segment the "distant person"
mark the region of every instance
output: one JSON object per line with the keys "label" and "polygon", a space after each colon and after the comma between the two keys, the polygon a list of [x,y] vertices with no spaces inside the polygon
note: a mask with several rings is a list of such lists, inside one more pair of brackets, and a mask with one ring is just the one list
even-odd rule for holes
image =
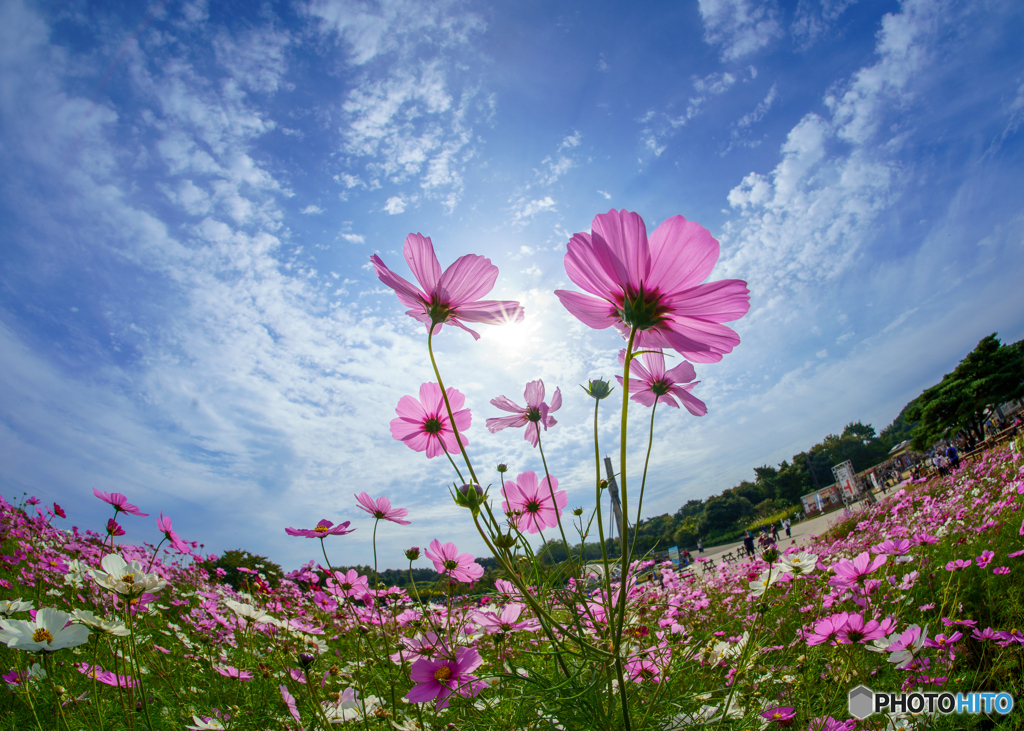
{"label": "distant person", "polygon": [[784,522],[784,527],[787,537],[787,538],[791,537],[791,520],[787,518]]}
{"label": "distant person", "polygon": [[947,447],[945,456],[949,459],[951,466],[954,471],[958,469],[960,464],[960,458],[956,448],[952,443]]}
{"label": "distant person", "polygon": [[743,540],[743,544],[748,558],[755,555],[754,539],[752,535],[748,529],[746,535]]}
{"label": "distant person", "polygon": [[704,551],[704,547],[703,544],[701,540],[698,540],[697,545],[699,554],[700,553],[701,555]]}
{"label": "distant person", "polygon": [[776,526],[773,522],[771,531],[773,540],[777,542],[779,537],[778,528],[777,524]]}
{"label": "distant person", "polygon": [[684,549],[682,553],[683,565],[685,567],[689,565],[691,561],[691,555],[688,551]]}

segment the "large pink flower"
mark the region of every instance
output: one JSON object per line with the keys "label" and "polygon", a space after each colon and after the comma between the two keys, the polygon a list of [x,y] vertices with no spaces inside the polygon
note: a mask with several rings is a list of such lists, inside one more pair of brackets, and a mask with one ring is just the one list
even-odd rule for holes
{"label": "large pink flower", "polygon": [[449,695],[456,694],[467,697],[473,697],[486,688],[486,684],[477,680],[471,673],[484,662],[476,648],[460,647],[455,650],[455,659],[445,658],[420,658],[413,663],[410,672],[410,677],[416,684],[405,698],[414,703],[423,703],[434,699],[438,710],[448,707]]}
{"label": "large pink flower", "polygon": [[[642,356],[645,366],[637,359],[631,360],[630,371],[632,376],[629,383],[631,398],[644,406],[652,406],[658,401],[678,409],[677,396],[690,413],[696,416],[706,415],[707,409],[705,403],[691,395],[690,391],[700,382],[692,382],[696,375],[693,365],[684,361],[666,372],[664,354],[659,351],[647,351]],[[619,354],[619,363],[624,365],[626,352],[623,348]],[[623,377],[615,376],[619,383],[623,385]]]}
{"label": "large pink flower", "polygon": [[446,575],[455,580],[467,583],[471,583],[481,578],[484,573],[483,567],[476,563],[472,554],[464,553],[459,553],[455,544],[450,542],[442,544],[435,538],[430,544],[429,549],[425,549],[424,554],[433,562],[437,572]]}
{"label": "large pink flower", "polygon": [[[450,422],[439,385],[432,382],[421,384],[419,401],[410,396],[402,396],[396,409],[398,417],[390,422],[391,433],[395,439],[402,441],[415,451],[425,451],[429,459],[446,453],[458,453],[460,449]],[[447,394],[463,446],[469,443],[464,434],[471,424],[472,417],[469,409],[463,409],[465,398],[457,389],[447,388]]]}
{"label": "large pink flower", "polygon": [[409,525],[410,521],[401,519],[408,515],[408,509],[400,508],[393,508],[388,498],[382,496],[375,501],[365,492],[355,496],[361,509],[367,512],[378,520],[382,519],[397,523],[401,525]]}
{"label": "large pink flower", "polygon": [[318,538],[322,539],[329,535],[345,535],[354,531],[355,529],[348,529],[350,520],[335,526],[332,521],[323,518],[314,529],[297,529],[289,527],[285,529],[287,534],[291,536],[301,537]]}
{"label": "large pink flower", "polygon": [[749,310],[749,290],[741,279],[703,283],[719,258],[719,244],[705,228],[678,215],[663,222],[648,239],[643,219],[634,212],[612,210],[594,217],[591,233],[577,233],[570,239],[564,262],[569,279],[590,294],[562,290],[554,292],[567,309],[588,326],[599,329],[614,326],[626,337],[632,328],[637,329],[636,348],[671,348],[693,362],[717,362],[740,342],[739,335],[721,323],[739,319]]}
{"label": "large pink flower", "polygon": [[160,516],[157,521],[158,529],[164,534],[166,539],[170,541],[172,545],[179,553],[187,555],[192,555],[190,548],[178,535],[173,529],[170,517],[164,517],[161,510]]}
{"label": "large pink flower", "polygon": [[556,491],[552,501],[552,492],[557,490],[558,480],[551,476],[549,485],[547,477],[541,482],[533,471],[526,471],[518,476],[515,481],[511,480],[505,481],[503,489],[506,499],[502,504],[502,510],[507,513],[517,510],[521,515],[515,522],[519,530],[534,534],[546,527],[553,527],[557,525],[560,513],[567,503],[567,495],[565,491]]}
{"label": "large pink flower", "polygon": [[118,512],[123,512],[140,517],[146,517],[149,515],[140,512],[138,507],[128,502],[126,496],[118,492],[106,493],[94,488],[93,491],[95,496],[105,502],[112,505],[115,510],[115,517]]}
{"label": "large pink flower", "polygon": [[401,303],[410,308],[406,314],[424,323],[430,331],[433,324],[435,333],[440,331],[442,324],[447,323],[460,327],[479,339],[479,335],[462,323],[502,324],[521,321],[525,312],[518,302],[486,300],[478,299],[492,290],[499,271],[487,258],[476,255],[463,255],[442,273],[430,239],[418,233],[407,235],[404,246],[404,256],[422,290],[393,272],[375,255],[371,257],[378,278],[386,285],[394,289]]}
{"label": "large pink flower", "polygon": [[873,572],[885,563],[888,555],[877,555],[874,559],[870,559],[870,554],[865,551],[852,560],[846,559],[840,559],[831,567],[837,575],[828,581],[829,585],[840,588],[844,588],[863,583],[865,577]]}
{"label": "large pink flower", "polygon": [[527,407],[521,407],[503,395],[491,400],[491,404],[505,411],[512,412],[516,416],[491,418],[486,420],[486,426],[492,434],[509,427],[527,426],[523,439],[531,442],[532,446],[536,447],[539,439],[539,429],[542,424],[545,429],[558,423],[550,414],[560,408],[562,402],[559,387],[555,391],[550,404],[544,403],[545,388],[542,380],[538,379],[527,384],[524,393]]}

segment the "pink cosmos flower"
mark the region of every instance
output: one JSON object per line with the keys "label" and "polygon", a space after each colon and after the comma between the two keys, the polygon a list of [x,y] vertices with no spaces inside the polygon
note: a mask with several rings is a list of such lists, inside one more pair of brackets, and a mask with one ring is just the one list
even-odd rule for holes
{"label": "pink cosmos flower", "polygon": [[[642,354],[643,366],[638,359],[631,360],[630,371],[632,376],[629,383],[631,398],[644,406],[652,406],[658,401],[679,409],[676,397],[680,400],[690,413],[696,416],[704,416],[707,411],[706,404],[689,393],[698,382],[691,383],[696,376],[693,365],[684,361],[666,372],[664,354],[660,351],[649,351]],[[623,348],[619,353],[619,364],[624,365],[626,352]],[[616,375],[616,379],[622,386],[624,377]]]}
{"label": "pink cosmos flower", "polygon": [[996,637],[1004,641],[1008,642],[1012,641],[1024,645],[1024,632],[1015,628],[1016,629],[1000,631],[995,633]]}
{"label": "pink cosmos flower", "polygon": [[930,638],[925,641],[925,646],[932,648],[944,648],[957,642],[964,637],[960,631],[954,631],[950,636],[943,633],[937,634],[934,638]]}
{"label": "pink cosmos flower", "polygon": [[410,521],[402,520],[408,513],[408,509],[397,508],[393,508],[387,497],[380,497],[375,501],[365,492],[355,496],[361,509],[367,512],[378,520],[382,519],[397,523],[401,525],[409,525]]}
{"label": "pink cosmos flower", "polygon": [[1011,570],[1007,567],[998,567],[992,570],[995,575],[1005,575],[1011,573]]}
{"label": "pink cosmos flower", "polygon": [[483,300],[478,299],[492,290],[499,271],[487,258],[476,255],[466,255],[461,257],[442,273],[430,239],[417,233],[408,235],[404,244],[404,256],[422,290],[389,270],[377,255],[370,257],[378,277],[386,286],[394,289],[401,303],[410,308],[406,314],[425,324],[429,332],[439,333],[443,324],[449,323],[465,330],[479,340],[479,335],[465,326],[464,322],[491,324],[502,324],[522,321],[525,312],[518,302]]}
{"label": "pink cosmos flower", "polygon": [[651,659],[636,657],[629,660],[626,665],[626,671],[630,678],[634,682],[639,682],[650,681],[656,683],[660,682],[660,669]]}
{"label": "pink cosmos flower", "polygon": [[[415,451],[426,452],[427,458],[433,458],[446,452],[450,454],[458,453],[460,449],[450,422],[439,384],[429,382],[421,385],[418,400],[410,396],[402,396],[396,409],[398,417],[390,422],[390,430],[396,440],[402,441]],[[447,394],[462,445],[467,445],[468,441],[464,434],[471,424],[472,417],[469,409],[464,409],[465,397],[455,388],[447,388]]]}
{"label": "pink cosmos flower", "polygon": [[173,529],[171,518],[162,516],[162,510],[157,521],[157,528],[165,535],[166,539],[170,541],[172,546],[180,553],[186,555],[191,555],[191,551],[189,545],[183,542]]}
{"label": "pink cosmos flower", "polygon": [[475,562],[473,555],[466,553],[459,553],[455,544],[450,542],[442,544],[435,538],[423,553],[433,562],[437,572],[446,575],[455,580],[467,583],[471,583],[481,578],[484,573],[484,568]]}
{"label": "pink cosmos flower", "polygon": [[285,529],[286,533],[291,536],[301,537],[318,538],[322,539],[329,535],[345,535],[354,531],[355,529],[349,530],[350,520],[335,526],[332,521],[323,518],[314,529],[297,529],[289,527]]}
{"label": "pink cosmos flower", "polygon": [[638,349],[669,348],[696,363],[718,362],[740,342],[737,333],[720,323],[737,320],[749,310],[749,292],[744,281],[732,280],[704,283],[719,257],[719,244],[705,228],[678,215],[663,222],[648,239],[643,219],[635,212],[612,210],[594,217],[591,233],[577,233],[570,239],[564,262],[569,279],[590,294],[560,290],[555,292],[568,311],[590,327],[601,329],[613,326],[627,338],[631,327],[637,330],[635,344]]}
{"label": "pink cosmos flower", "polygon": [[972,632],[972,636],[975,640],[982,641],[998,639],[998,632],[989,627],[982,630],[974,629]]}
{"label": "pink cosmos flower", "polygon": [[861,613],[854,614],[849,614],[843,627],[838,631],[837,640],[840,644],[863,644],[884,637],[895,628],[895,620],[890,619],[884,620],[881,624],[875,620],[865,621]]}
{"label": "pink cosmos flower", "polygon": [[814,719],[809,723],[808,731],[853,731],[856,727],[856,719],[851,719],[844,721],[839,721],[830,716]]}
{"label": "pink cosmos flower", "polygon": [[279,688],[282,698],[288,709],[290,714],[297,723],[301,723],[301,717],[297,708],[296,699],[290,693],[286,685],[280,685]]}
{"label": "pink cosmos flower", "polygon": [[970,560],[959,559],[948,562],[945,566],[946,570],[951,572],[963,569],[969,568],[972,564]]}
{"label": "pink cosmos flower", "polygon": [[818,620],[815,624],[812,632],[805,632],[804,638],[809,646],[818,645],[825,642],[835,635],[845,627],[849,614],[843,612]]}
{"label": "pink cosmos flower", "polygon": [[125,532],[119,524],[111,517],[108,521],[106,529],[108,535],[115,536],[121,536],[125,535]]}
{"label": "pink cosmos flower", "polygon": [[539,627],[537,620],[531,618],[521,621],[519,619],[526,605],[515,603],[509,603],[498,613],[477,610],[473,613],[473,621],[484,630],[486,634],[507,633],[523,631],[536,631]]}
{"label": "pink cosmos flower", "polygon": [[550,405],[544,402],[545,388],[542,380],[538,379],[527,384],[524,392],[526,407],[519,406],[503,395],[492,399],[490,403],[502,410],[516,414],[515,416],[490,418],[486,420],[486,426],[492,434],[509,427],[527,426],[524,438],[536,448],[539,438],[539,429],[542,424],[545,430],[558,423],[550,414],[559,409],[562,402],[560,389],[556,388]]}
{"label": "pink cosmos flower", "polygon": [[981,554],[974,559],[979,569],[980,568],[986,568],[991,562],[995,556],[994,552],[987,550],[983,550]]}
{"label": "pink cosmos flower", "polygon": [[448,706],[448,699],[453,693],[466,697],[474,697],[486,687],[485,683],[480,682],[471,673],[484,662],[476,648],[460,647],[455,650],[455,659],[445,658],[420,658],[413,663],[410,672],[410,677],[416,684],[405,697],[409,701],[420,704],[435,699],[435,707],[439,710]]}
{"label": "pink cosmos flower", "polygon": [[66,514],[59,504],[55,503],[54,502],[52,511],[55,516],[66,520]]}
{"label": "pink cosmos flower", "polygon": [[1024,549],[1009,553],[1008,556],[1010,558],[1015,558],[1024,555]]}
{"label": "pink cosmos flower", "polygon": [[[534,534],[546,527],[553,527],[557,525],[560,514],[567,504],[567,495],[565,491],[557,491],[558,481],[553,477],[538,481],[537,475],[532,471],[525,471],[514,480],[505,481],[503,490],[506,500],[502,504],[502,510],[507,513],[517,511],[522,515],[516,522],[516,526],[519,530]],[[554,500],[551,499],[554,491]]]}
{"label": "pink cosmos flower", "polygon": [[126,496],[120,493],[115,492],[111,493],[102,492],[94,488],[93,491],[96,497],[113,506],[115,510],[115,517],[118,512],[123,512],[140,517],[148,517],[148,514],[141,513],[138,507],[127,502]]}
{"label": "pink cosmos flower", "polygon": [[222,666],[214,665],[213,668],[216,672],[226,677],[233,678],[243,681],[248,681],[252,680],[254,676],[251,672],[243,670],[230,666]]}
{"label": "pink cosmos flower", "polygon": [[328,579],[326,583],[328,590],[335,594],[337,594],[358,599],[364,596],[369,592],[368,581],[367,577],[359,575],[354,569],[350,569],[345,573],[335,571],[333,577]]}
{"label": "pink cosmos flower", "polygon": [[873,552],[877,554],[898,555],[903,555],[907,554],[912,546],[911,540],[903,539],[896,541],[887,539],[874,548]]}
{"label": "pink cosmos flower", "polygon": [[863,552],[851,561],[847,559],[840,559],[832,567],[837,575],[828,582],[831,586],[843,588],[862,582],[864,578],[885,563],[887,559],[887,555],[878,555],[872,560],[868,552]]}
{"label": "pink cosmos flower", "polygon": [[75,666],[79,673],[97,681],[114,687],[131,688],[137,687],[137,682],[129,676],[120,675],[104,670],[100,665],[91,665],[87,663],[81,663]]}
{"label": "pink cosmos flower", "polygon": [[780,726],[785,727],[791,726],[796,715],[794,707],[777,707],[764,711],[760,715],[768,720],[778,722]]}

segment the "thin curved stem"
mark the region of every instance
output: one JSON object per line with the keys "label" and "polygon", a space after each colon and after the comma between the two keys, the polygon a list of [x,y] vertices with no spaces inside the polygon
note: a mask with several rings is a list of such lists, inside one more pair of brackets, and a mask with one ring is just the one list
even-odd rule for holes
{"label": "thin curved stem", "polygon": [[[654,420],[658,399],[656,399],[652,409],[648,445],[645,460],[637,510],[637,518],[634,525],[639,526],[641,515],[642,505],[645,487],[649,461],[652,449]],[[630,549],[631,556],[635,552],[638,534],[638,530],[634,530],[633,540]]]}
{"label": "thin curved stem", "polygon": [[463,457],[474,484],[480,484],[476,476],[467,453],[455,421],[445,386],[441,378],[432,347],[433,324],[428,335],[428,352],[435,375],[442,394],[450,424]]}
{"label": "thin curved stem", "polygon": [[554,490],[546,461],[540,436],[539,423],[537,426],[538,446],[542,460],[553,507],[555,511],[557,525],[567,554],[566,559],[569,562],[573,577],[578,579],[578,573],[575,568],[571,551],[561,521]]}

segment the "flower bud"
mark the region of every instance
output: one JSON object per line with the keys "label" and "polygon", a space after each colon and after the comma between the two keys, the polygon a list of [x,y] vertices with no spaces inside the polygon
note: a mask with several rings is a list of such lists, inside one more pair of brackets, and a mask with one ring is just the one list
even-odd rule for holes
{"label": "flower bud", "polygon": [[312,665],[315,660],[315,656],[309,653],[299,653],[298,658],[300,664],[303,668],[307,668]]}
{"label": "flower bud", "polygon": [[762,557],[769,565],[773,564],[777,561],[779,557],[779,551],[775,548],[771,548],[763,552]]}
{"label": "flower bud", "polygon": [[507,534],[500,534],[492,541],[499,548],[506,549],[510,549],[515,545],[516,541],[515,537]]}
{"label": "flower bud", "polygon": [[456,504],[471,510],[474,516],[477,516],[484,499],[484,492],[479,485],[475,485],[465,484],[458,488],[453,497]]}
{"label": "flower bud", "polygon": [[608,488],[608,481],[605,479],[601,479],[599,483],[600,489],[604,490]]}
{"label": "flower bud", "polygon": [[504,473],[508,471],[508,466],[504,463],[499,463],[496,468],[499,473]]}
{"label": "flower bud", "polygon": [[406,558],[410,561],[418,560],[420,556],[420,548],[415,546],[406,550],[405,553]]}
{"label": "flower bud", "polygon": [[590,380],[588,386],[581,386],[587,394],[596,400],[601,400],[609,396],[613,390],[609,382],[602,379]]}
{"label": "flower bud", "polygon": [[573,515],[578,517],[582,515],[583,514],[583,510],[582,506],[577,508],[573,510]]}

